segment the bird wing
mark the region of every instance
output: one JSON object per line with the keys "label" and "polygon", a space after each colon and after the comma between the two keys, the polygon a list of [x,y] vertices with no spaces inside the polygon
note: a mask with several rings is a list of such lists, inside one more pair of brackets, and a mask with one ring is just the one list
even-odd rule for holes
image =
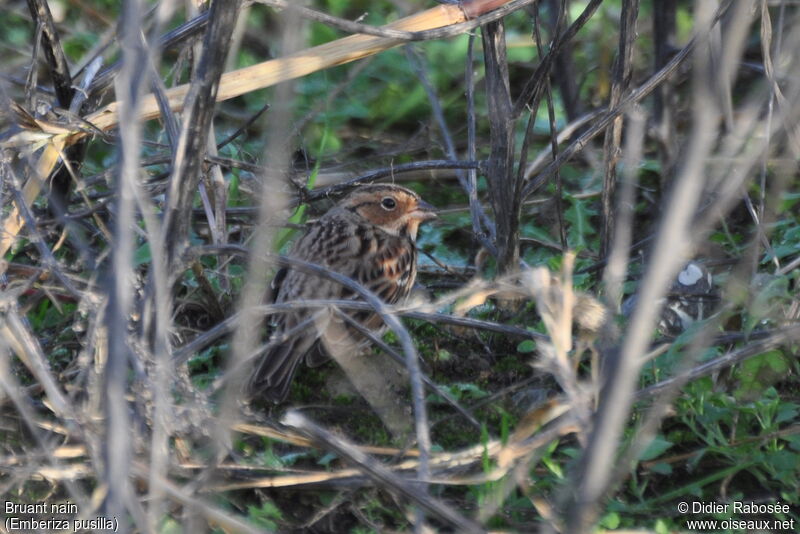
{"label": "bird wing", "polygon": [[[280,401],[287,395],[290,384],[299,364],[308,352],[320,352],[318,340],[321,334],[320,329],[314,321],[306,323],[311,314],[309,309],[300,307],[295,310],[276,315],[273,320],[274,330],[270,341],[276,344],[263,355],[256,365],[248,383],[249,396],[262,395],[272,401]],[[306,231],[295,243],[290,253],[291,257],[319,264],[351,277],[358,248],[348,229],[353,224],[345,213],[335,210],[308,226]],[[284,267],[278,270],[271,284],[273,303],[297,302],[312,299],[342,299],[342,286],[332,281],[294,269]]]}
{"label": "bird wing", "polygon": [[[345,210],[334,210],[310,226],[294,246],[290,255],[295,258],[319,264],[355,280],[373,292],[385,302],[392,304],[407,296],[413,286],[416,274],[416,250],[411,240],[403,236],[392,236],[370,225],[359,224],[354,215]],[[285,398],[299,362],[305,357],[309,366],[319,365],[329,358],[320,338],[326,331],[350,334],[348,339],[337,340],[325,339],[326,343],[351,343],[362,336],[349,327],[341,328],[342,319],[327,317],[324,327],[317,324],[302,325],[311,313],[304,307],[276,316],[272,340],[277,341],[293,330],[300,330],[268,351],[257,365],[250,381],[251,395],[261,393],[270,400],[279,401]],[[355,298],[354,292],[340,284],[316,275],[289,268],[282,268],[276,274],[272,284],[274,301],[278,303],[317,299],[340,299]],[[349,315],[370,329],[379,329],[383,324],[378,315],[370,311],[357,311]],[[327,328],[333,322],[337,328]]]}

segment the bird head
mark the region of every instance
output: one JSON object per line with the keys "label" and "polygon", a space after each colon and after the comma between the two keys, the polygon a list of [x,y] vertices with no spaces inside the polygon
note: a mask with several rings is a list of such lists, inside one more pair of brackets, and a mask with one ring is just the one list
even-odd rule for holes
{"label": "bird head", "polygon": [[406,236],[415,241],[419,225],[437,217],[434,207],[420,198],[416,193],[403,187],[389,184],[375,184],[360,187],[340,202],[341,206],[354,212],[367,221],[392,235]]}

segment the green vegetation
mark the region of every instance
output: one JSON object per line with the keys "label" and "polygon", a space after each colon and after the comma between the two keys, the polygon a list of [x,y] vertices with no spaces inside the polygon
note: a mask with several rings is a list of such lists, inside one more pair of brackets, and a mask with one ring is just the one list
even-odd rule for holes
{"label": "green vegetation", "polygon": [[[582,144],[538,190],[521,193],[551,162],[551,138],[590,112],[599,111],[557,146],[561,154],[600,121],[613,92],[624,0],[606,1],[570,40],[565,62],[556,62],[537,107],[509,126],[514,176],[542,156],[530,178],[519,184],[519,269],[510,271],[485,248],[475,232],[463,168],[393,172],[404,163],[469,159],[465,68],[475,72],[477,191],[484,229],[498,220],[488,176],[495,153],[483,45],[486,30],[475,29],[474,64],[467,68],[468,34],[425,40],[295,79],[290,102],[276,100],[276,87],[262,88],[217,104],[212,131],[217,144],[247,126],[201,165],[201,189],[194,193],[188,242],[163,302],[155,257],[166,253],[147,224],[164,220],[177,150],[157,119],[144,124],[132,222],[132,280],[122,320],[112,314],[118,298],[113,260],[118,252],[120,131],[91,132],[65,199],[67,221],[53,209],[53,195],[39,194],[29,206],[31,216],[0,265],[0,486],[14,503],[76,501],[85,515],[106,514],[109,362],[122,357],[131,460],[123,472],[132,502],[120,515],[136,529],[179,533],[198,520],[216,533],[252,529],[363,533],[411,530],[417,510],[408,495],[353,466],[353,461],[305,433],[280,423],[290,406],[380,463],[415,488],[420,445],[415,433],[394,434],[333,361],[311,369],[303,365],[284,405],[240,399],[248,361],[273,330],[268,317],[252,325],[256,347],[236,361],[249,263],[245,251],[259,231],[272,232],[274,254],[287,254],[303,223],[324,213],[341,192],[335,185],[382,168],[393,169],[383,180],[402,183],[442,210],[437,221],[420,229],[419,284],[405,308],[430,315],[402,318],[428,376],[441,390],[425,390],[431,457],[429,496],[488,529],[528,533],[549,525],[579,533],[570,512],[606,401],[598,391],[597,372],[611,374],[630,337],[634,317],[614,308],[635,293],[652,270],[659,230],[704,127],[715,141],[701,156],[699,203],[675,223],[687,229],[671,249],[678,260],[658,295],[662,297],[687,259],[695,258],[714,275],[714,294],[705,316],[674,336],[651,320],[630,381],[634,397],[608,463],[607,493],[587,517],[597,530],[685,531],[688,519],[800,521],[800,181],[792,120],[800,107],[794,71],[798,8],[770,4],[771,41],[767,41],[764,12],[744,22],[743,54],[732,63],[736,77],[711,91],[720,126],[700,123],[695,84],[704,82],[690,56],[656,91],[667,105],[661,121],[653,95],[636,102],[647,121],[638,145],[631,137],[633,103],[626,107],[620,141],[604,143],[602,132]],[[50,66],[33,43],[37,28],[24,1],[12,0],[0,7],[0,135],[4,221],[42,151],[31,154],[7,140],[24,124],[11,101],[44,123],[86,128],[76,117],[55,110]],[[105,67],[122,57],[114,28],[124,15],[118,2],[49,2],[76,87],[80,69],[98,52]],[[540,2],[504,17],[509,90],[514,103],[553,44],[556,2]],[[608,257],[603,255],[605,163],[617,155],[612,216],[623,217],[617,203],[625,184],[634,179],[628,264],[618,302],[609,302]],[[237,69],[280,56],[286,15],[258,3],[243,9],[229,65]],[[377,27],[430,7],[431,2],[317,0],[310,8]],[[626,96],[654,75],[656,35],[652,32],[655,2],[640,6]],[[168,88],[189,82],[204,47],[185,40],[158,56],[157,71]],[[561,307],[573,290],[611,305],[605,330],[585,332],[578,319],[564,323]],[[680,502],[787,504],[789,512],[680,512]],[[690,3],[679,3],[667,48],[682,49],[702,22]],[[265,161],[265,144],[279,108],[290,110],[290,127],[279,137],[289,161]],[[318,21],[302,23],[303,49],[348,35]],[[291,204],[258,220],[263,188],[276,185]],[[401,402],[413,429],[412,395],[405,375],[385,393]],[[771,83],[765,75],[764,49],[771,50],[782,95],[768,105]],[[578,19],[588,2],[571,2],[567,25]],[[401,336],[389,331],[382,339],[402,356]],[[429,510],[426,516],[436,531],[453,527]],[[164,25],[165,32],[187,21],[182,8]],[[269,262],[254,276],[265,284],[277,268]],[[126,354],[111,353],[115,333],[125,337]],[[539,266],[553,274],[542,287],[533,278]],[[560,353],[554,323],[572,344]],[[115,101],[113,85],[99,99],[97,107]],[[738,184],[731,177],[746,167],[749,178]],[[546,46],[534,45],[534,21]],[[215,184],[211,168],[219,169],[225,183]],[[147,13],[144,36],[157,21]],[[223,237],[213,224],[224,214]],[[456,154],[448,153],[446,137],[453,138]],[[527,117],[536,119],[526,138]],[[438,105],[447,131],[435,116]],[[723,44],[736,32],[724,30]]]}

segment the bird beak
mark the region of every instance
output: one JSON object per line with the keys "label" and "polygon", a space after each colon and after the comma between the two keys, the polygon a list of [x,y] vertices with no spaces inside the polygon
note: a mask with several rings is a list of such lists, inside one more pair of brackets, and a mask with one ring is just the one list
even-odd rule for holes
{"label": "bird beak", "polygon": [[423,200],[419,200],[416,208],[411,214],[414,218],[423,221],[434,219],[438,217],[436,213],[436,208]]}

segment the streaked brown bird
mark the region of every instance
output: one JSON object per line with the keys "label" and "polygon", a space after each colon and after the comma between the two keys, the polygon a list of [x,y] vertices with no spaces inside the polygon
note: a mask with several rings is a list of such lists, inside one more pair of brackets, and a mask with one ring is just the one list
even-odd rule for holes
{"label": "streaked brown bird", "polygon": [[[393,304],[405,298],[414,286],[417,270],[416,236],[420,224],[436,217],[434,208],[409,189],[390,184],[372,184],[356,189],[308,227],[289,253],[291,257],[317,264],[349,277],[373,292],[386,303]],[[308,321],[295,336],[268,351],[257,363],[248,385],[250,398],[261,397],[276,403],[284,400],[299,363],[304,359],[309,366],[319,365],[328,359],[331,336],[341,337],[341,320],[309,321],[314,311],[306,307],[277,316],[272,340],[277,339]],[[281,268],[272,281],[272,295],[274,303],[284,303],[314,299],[343,299],[354,298],[352,291],[333,281],[291,268]],[[383,322],[375,312],[351,312],[350,316],[371,330],[379,329]],[[345,326],[346,337],[364,338]],[[338,326],[339,334],[332,334],[334,326]]]}

